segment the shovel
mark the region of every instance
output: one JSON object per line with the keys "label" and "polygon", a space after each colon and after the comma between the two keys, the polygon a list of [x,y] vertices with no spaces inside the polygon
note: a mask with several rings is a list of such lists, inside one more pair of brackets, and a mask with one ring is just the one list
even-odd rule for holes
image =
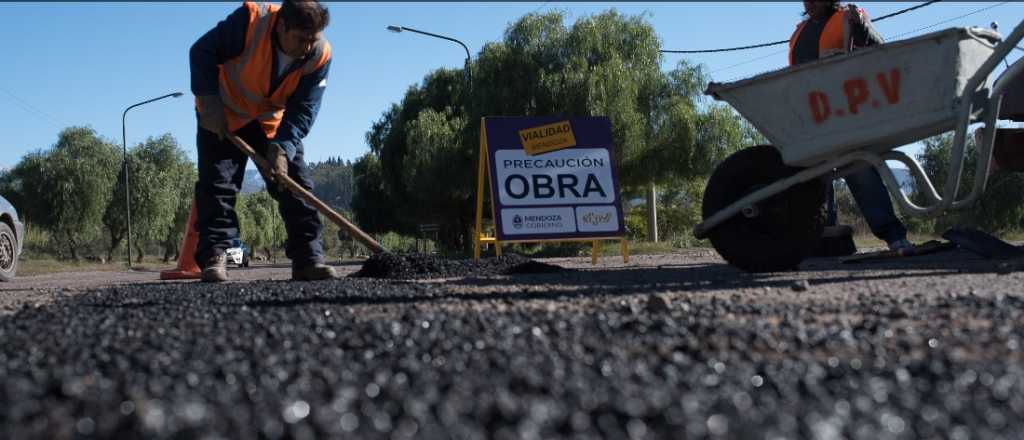
{"label": "shovel", "polygon": [[[335,211],[310,192],[297,183],[287,175],[277,175],[275,178],[278,184],[284,187],[315,207],[321,213],[344,230],[355,239],[366,246],[376,254],[388,251],[384,247],[357,226]],[[270,169],[269,165],[265,159],[256,153],[254,149],[238,136],[228,134],[228,139],[239,149],[252,159],[261,172]]]}

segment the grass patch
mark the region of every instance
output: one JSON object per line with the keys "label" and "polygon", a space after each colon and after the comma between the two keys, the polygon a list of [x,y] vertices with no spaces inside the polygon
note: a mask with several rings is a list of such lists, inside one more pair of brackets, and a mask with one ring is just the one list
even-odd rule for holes
{"label": "grass patch", "polygon": [[[686,243],[676,240],[653,242],[647,241],[634,241],[630,240],[629,245],[629,255],[663,255],[677,253],[682,250],[689,249],[711,249],[710,241],[704,240],[691,240],[693,243]],[[619,256],[621,252],[620,242],[612,240],[599,241],[599,256]],[[590,249],[588,245],[587,250],[588,257]]]}
{"label": "grass patch", "polygon": [[[679,251],[681,248],[670,242],[629,241],[629,255],[659,255],[670,254]],[[621,249],[619,241],[605,241],[599,243],[599,254],[602,256],[617,256],[621,255]]]}
{"label": "grass patch", "polygon": [[[52,258],[43,257],[30,259],[24,258],[19,260],[17,273],[18,277],[71,272],[117,272],[127,270],[124,261],[104,263],[89,261],[81,261],[77,262],[56,260]],[[132,268],[136,270],[160,270],[174,268],[175,262],[163,263],[161,259],[145,260],[141,263],[133,263]]]}
{"label": "grass patch", "polygon": [[999,238],[1005,241],[1013,243],[1019,243],[1024,241],[1024,231],[1014,231],[995,235]]}

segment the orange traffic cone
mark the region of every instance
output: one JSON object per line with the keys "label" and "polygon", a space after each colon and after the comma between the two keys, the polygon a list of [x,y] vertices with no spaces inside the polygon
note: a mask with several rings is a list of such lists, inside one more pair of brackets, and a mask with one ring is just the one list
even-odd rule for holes
{"label": "orange traffic cone", "polygon": [[193,201],[190,212],[185,235],[182,242],[179,254],[177,269],[161,271],[160,276],[160,280],[199,279],[201,275],[201,271],[195,260],[194,256],[198,240],[198,233],[196,228],[197,214],[195,201]]}

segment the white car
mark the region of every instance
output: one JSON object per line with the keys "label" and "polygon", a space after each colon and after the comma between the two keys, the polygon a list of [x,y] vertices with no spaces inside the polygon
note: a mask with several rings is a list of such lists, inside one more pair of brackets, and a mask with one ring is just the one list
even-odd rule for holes
{"label": "white car", "polygon": [[18,264],[18,259],[22,249],[24,233],[24,225],[20,220],[16,210],[6,198],[0,197],[0,281],[11,281],[15,276]]}
{"label": "white car", "polygon": [[249,250],[248,246],[244,245],[241,241],[236,239],[233,243],[233,246],[225,250],[228,264],[234,264],[240,267],[249,267],[251,253]]}

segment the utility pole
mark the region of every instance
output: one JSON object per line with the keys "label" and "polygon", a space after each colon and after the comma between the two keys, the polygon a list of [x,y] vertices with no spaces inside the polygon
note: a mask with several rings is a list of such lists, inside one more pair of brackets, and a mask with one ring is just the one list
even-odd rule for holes
{"label": "utility pole", "polygon": [[657,222],[657,197],[656,184],[652,181],[649,185],[647,193],[648,230],[648,239],[652,242],[656,243],[659,242],[659,238]]}
{"label": "utility pole", "polygon": [[134,104],[125,109],[122,116],[123,163],[123,168],[125,191],[126,227],[127,231],[127,249],[126,262],[129,269],[131,268],[131,217],[130,200],[129,169],[127,159],[126,132],[125,124],[128,111],[136,107],[166,98],[171,97],[177,98],[184,94],[181,92],[175,92]]}

